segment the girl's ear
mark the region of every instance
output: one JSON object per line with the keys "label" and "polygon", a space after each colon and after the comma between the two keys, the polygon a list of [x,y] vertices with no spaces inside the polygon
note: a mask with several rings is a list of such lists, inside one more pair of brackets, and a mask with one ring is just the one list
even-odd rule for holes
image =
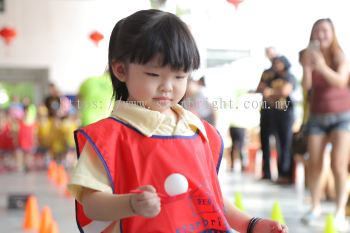
{"label": "girl's ear", "polygon": [[126,69],[124,64],[119,62],[113,62],[112,65],[112,70],[115,77],[116,75],[116,77],[119,81],[124,82],[126,81]]}

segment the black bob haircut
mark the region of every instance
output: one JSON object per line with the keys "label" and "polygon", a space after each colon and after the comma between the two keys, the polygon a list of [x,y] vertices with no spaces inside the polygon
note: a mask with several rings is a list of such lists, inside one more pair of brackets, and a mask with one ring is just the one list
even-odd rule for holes
{"label": "black bob haircut", "polygon": [[126,65],[130,63],[145,64],[158,55],[160,56],[160,63],[161,67],[169,65],[174,70],[182,70],[185,72],[190,72],[199,68],[200,64],[200,56],[194,39],[186,24],[179,18],[176,15],[158,10],[152,9],[150,10],[141,10],[119,21],[115,26],[111,34],[109,43],[108,60],[109,71],[113,87],[113,95],[116,100],[122,100],[126,101],[128,98],[128,92],[125,83],[119,81],[113,73],[112,66],[113,62],[120,62]]}

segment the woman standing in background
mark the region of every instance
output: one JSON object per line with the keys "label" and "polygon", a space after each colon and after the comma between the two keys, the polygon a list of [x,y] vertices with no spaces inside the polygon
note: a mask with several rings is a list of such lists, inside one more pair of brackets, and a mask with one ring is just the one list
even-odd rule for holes
{"label": "woman standing in background", "polygon": [[310,169],[309,182],[312,200],[311,210],[301,219],[304,223],[309,224],[321,214],[320,200],[322,191],[321,178],[321,173],[323,165],[325,148],[328,143],[332,144],[331,155],[331,167],[335,178],[336,200],[335,225],[339,231],[346,231],[348,228],[348,223],[345,218],[345,208],[347,199],[346,188],[347,171],[350,151],[350,92],[348,86],[348,74],[349,68],[348,63],[335,35],[334,26],[330,19],[319,19],[314,24],[311,32],[310,43],[305,53],[305,59],[302,60],[303,72],[303,80],[302,82],[304,90],[310,91],[309,99],[310,103],[310,114],[306,129],[308,136],[308,150],[310,157],[309,165]]}

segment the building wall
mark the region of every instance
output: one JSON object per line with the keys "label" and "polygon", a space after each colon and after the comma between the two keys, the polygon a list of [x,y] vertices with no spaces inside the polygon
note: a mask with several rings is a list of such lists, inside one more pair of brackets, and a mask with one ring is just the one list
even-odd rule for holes
{"label": "building wall", "polygon": [[[6,25],[16,28],[18,35],[9,47],[0,41],[0,68],[47,68],[49,72],[49,79],[55,82],[64,94],[74,94],[78,89],[80,83],[87,77],[103,73],[107,64],[107,55],[108,37],[115,23],[120,19],[139,9],[145,9],[150,7],[150,0],[5,0],[5,12],[0,12],[0,28]],[[213,49],[250,50],[252,56],[261,63],[269,64],[264,57],[264,47],[274,45],[282,53],[288,56],[292,62],[296,75],[300,77],[301,69],[298,63],[298,51],[307,46],[308,39],[312,24],[319,17],[331,17],[335,23],[339,40],[346,54],[350,56],[350,33],[348,25],[350,18],[348,12],[347,1],[343,0],[283,0],[244,0],[237,9],[225,0],[204,0],[199,5],[199,0],[168,0],[172,8],[176,9],[176,4],[190,8],[191,15],[184,18],[189,25],[197,41],[202,57],[202,63],[205,69],[206,61],[206,49]],[[97,48],[88,38],[89,33],[94,30],[98,30],[106,36]],[[236,80],[232,80],[234,85],[239,85]]]}
{"label": "building wall", "polygon": [[[17,35],[10,45],[6,45],[0,40],[0,68],[22,68],[49,68],[49,79],[57,84],[60,90],[66,94],[73,94],[77,91],[80,84],[87,77],[103,73],[107,65],[107,51],[109,35],[116,22],[120,19],[139,9],[149,8],[149,0],[130,0],[126,1],[118,0],[5,0],[5,12],[0,13],[0,27],[9,26],[16,29]],[[97,47],[89,40],[88,36],[93,30],[97,30],[104,34],[105,38]]]}

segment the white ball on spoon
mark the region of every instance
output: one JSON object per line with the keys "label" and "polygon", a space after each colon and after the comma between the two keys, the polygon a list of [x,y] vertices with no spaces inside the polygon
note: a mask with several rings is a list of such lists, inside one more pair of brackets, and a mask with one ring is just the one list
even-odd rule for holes
{"label": "white ball on spoon", "polygon": [[169,196],[173,196],[181,194],[186,193],[188,189],[188,181],[186,177],[181,174],[177,173],[173,173],[167,177],[165,181],[164,186],[166,192]]}

